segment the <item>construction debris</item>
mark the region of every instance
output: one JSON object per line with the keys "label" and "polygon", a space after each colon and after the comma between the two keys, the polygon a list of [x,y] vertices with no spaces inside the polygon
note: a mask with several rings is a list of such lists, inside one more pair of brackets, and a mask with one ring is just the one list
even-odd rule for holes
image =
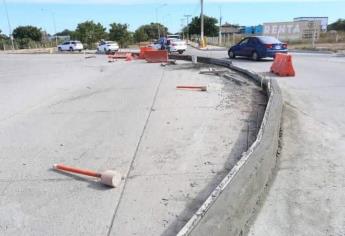
{"label": "construction debris", "polygon": [[164,67],[168,65],[176,65],[176,63],[177,65],[176,60],[168,60],[168,62],[166,63],[161,63],[161,66]]}
{"label": "construction debris", "polygon": [[209,70],[203,71],[198,72],[201,74],[213,74],[218,76],[222,76],[223,74],[228,72],[228,70],[217,70],[214,68],[209,68]]}
{"label": "construction debris", "polygon": [[245,85],[243,84],[247,85],[249,83],[241,79],[235,77],[229,74],[224,74],[223,77],[230,80],[234,82],[238,85]]}

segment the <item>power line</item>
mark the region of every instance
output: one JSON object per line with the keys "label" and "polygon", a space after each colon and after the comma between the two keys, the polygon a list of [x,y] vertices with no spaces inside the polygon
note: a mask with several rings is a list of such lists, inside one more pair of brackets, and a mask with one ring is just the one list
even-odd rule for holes
{"label": "power line", "polygon": [[8,12],[7,5],[5,0],[3,0],[4,8],[6,13],[8,24],[9,31],[9,35],[11,40],[12,46],[12,50],[14,50],[14,44],[12,31],[10,21]]}

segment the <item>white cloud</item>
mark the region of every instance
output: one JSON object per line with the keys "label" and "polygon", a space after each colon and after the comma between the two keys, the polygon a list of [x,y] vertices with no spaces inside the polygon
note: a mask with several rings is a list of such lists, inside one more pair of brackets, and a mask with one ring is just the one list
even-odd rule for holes
{"label": "white cloud", "polygon": [[[169,1],[155,0],[102,0],[5,0],[9,3],[13,2],[14,3],[47,3],[70,4],[112,4],[124,5],[141,4],[159,4],[163,3],[172,4],[183,4],[190,3],[194,4],[199,2],[199,0],[174,0],[173,2]],[[248,2],[256,3],[257,2],[270,2],[274,3],[281,2],[315,2],[315,0],[204,0],[205,3],[217,3]],[[319,0],[316,2],[341,2],[344,0]]]}

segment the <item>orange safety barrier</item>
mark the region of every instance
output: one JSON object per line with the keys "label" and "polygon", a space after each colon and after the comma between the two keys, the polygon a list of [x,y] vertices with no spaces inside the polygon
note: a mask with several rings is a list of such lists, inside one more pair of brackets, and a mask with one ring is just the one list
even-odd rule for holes
{"label": "orange safety barrier", "polygon": [[272,72],[280,76],[295,76],[295,72],[292,63],[292,59],[291,55],[288,54],[276,53],[274,61],[271,67],[271,72]]}
{"label": "orange safety barrier", "polygon": [[152,63],[163,62],[167,62],[168,60],[168,51],[164,50],[157,50],[155,51],[146,51],[144,54],[145,60],[148,62]]}
{"label": "orange safety barrier", "polygon": [[140,50],[139,59],[145,59],[145,52],[150,51],[154,51],[157,49],[150,47],[140,47]]}

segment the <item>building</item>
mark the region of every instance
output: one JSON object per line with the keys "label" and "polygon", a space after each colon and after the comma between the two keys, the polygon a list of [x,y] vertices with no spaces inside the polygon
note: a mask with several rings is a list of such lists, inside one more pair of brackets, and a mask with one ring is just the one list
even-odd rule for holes
{"label": "building", "polygon": [[272,36],[278,38],[279,40],[286,41],[310,40],[314,37],[317,41],[320,35],[321,25],[321,21],[295,21],[291,22],[285,22],[263,23],[263,35],[268,36]]}
{"label": "building", "polygon": [[262,25],[259,25],[255,26],[245,26],[244,29],[244,34],[249,36],[250,35],[262,35],[263,33],[263,27]]}
{"label": "building", "polygon": [[324,33],[325,32],[327,31],[328,21],[328,17],[296,17],[298,18],[294,18],[295,23],[296,22],[303,21],[320,21],[321,23],[321,29]]}
{"label": "building", "polygon": [[231,35],[240,33],[240,26],[236,25],[228,24],[230,23],[226,23],[221,26],[221,33],[223,37],[226,37]]}

